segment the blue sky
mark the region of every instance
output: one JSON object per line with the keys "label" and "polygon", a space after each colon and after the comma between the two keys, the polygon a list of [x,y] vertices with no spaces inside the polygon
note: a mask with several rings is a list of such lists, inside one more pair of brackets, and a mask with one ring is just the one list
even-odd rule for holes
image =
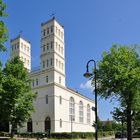
{"label": "blue sky", "polygon": [[[32,47],[32,67],[39,66],[40,61],[39,57],[40,53],[40,40],[41,34],[40,28],[41,23],[49,20],[52,13],[56,13],[55,17],[58,21],[64,25],[65,31],[65,41],[66,63],[66,82],[67,86],[76,90],[82,93],[91,98],[95,97],[94,96],[89,88],[89,83],[85,83],[88,81],[82,76],[85,71],[85,67],[88,60],[93,59],[99,61],[101,58],[103,51],[108,51],[114,43],[125,45],[140,44],[140,7],[139,9],[140,1],[138,0],[5,0],[7,6],[6,10],[9,16],[5,20],[7,26],[9,30],[10,39],[14,38],[18,35],[20,31],[23,31],[22,34],[25,38],[31,41]],[[102,120],[111,119],[110,112],[117,103],[115,102],[111,103],[100,99],[98,104],[99,108],[99,115]],[[7,53],[0,54],[0,59],[4,62],[9,58],[9,50]],[[8,51],[10,47],[10,40],[6,44]],[[92,63],[90,67],[92,68]]]}

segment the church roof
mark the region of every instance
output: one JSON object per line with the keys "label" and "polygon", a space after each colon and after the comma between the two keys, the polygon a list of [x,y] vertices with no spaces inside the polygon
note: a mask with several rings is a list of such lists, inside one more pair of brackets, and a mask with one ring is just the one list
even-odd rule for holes
{"label": "church roof", "polygon": [[63,29],[64,27],[61,23],[57,21],[55,17],[53,17],[53,18],[45,22],[41,23],[41,27],[42,26],[54,20],[58,23],[59,23],[59,26],[60,24]]}

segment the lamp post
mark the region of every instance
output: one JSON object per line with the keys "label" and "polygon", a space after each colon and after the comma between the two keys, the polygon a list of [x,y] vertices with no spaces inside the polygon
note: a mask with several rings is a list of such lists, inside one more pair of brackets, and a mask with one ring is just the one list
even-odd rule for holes
{"label": "lamp post", "polygon": [[[89,78],[94,75],[94,81],[95,79],[94,85],[95,83],[94,87],[95,85],[95,140],[98,140],[98,133],[97,120],[97,91],[96,78],[96,64],[95,60],[92,59],[88,61],[86,67],[86,74],[85,72],[84,77]],[[90,62],[94,62],[94,72],[90,73],[89,70],[89,64]]]}

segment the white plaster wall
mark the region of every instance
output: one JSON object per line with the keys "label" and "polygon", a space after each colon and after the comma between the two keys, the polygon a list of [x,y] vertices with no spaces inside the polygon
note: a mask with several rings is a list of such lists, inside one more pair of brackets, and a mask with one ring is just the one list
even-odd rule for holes
{"label": "white plaster wall", "polygon": [[[94,102],[93,102],[87,98],[86,98],[75,92],[73,92],[64,88],[58,87],[60,86],[55,86],[55,132],[71,132],[71,121],[69,121],[69,101],[70,97],[73,97],[75,101],[75,122],[72,123],[72,131],[83,132],[91,132],[95,131],[93,127],[92,126],[93,122],[95,119],[94,115],[95,115],[93,111],[91,110],[90,112],[91,116],[91,120],[90,124],[87,124],[87,116],[86,118],[87,112],[87,104],[89,104],[92,109],[92,106],[95,106]],[[84,122],[82,123],[79,122],[79,102],[82,101],[83,101],[84,109]],[[62,96],[63,100],[62,99],[62,104],[59,104],[59,96]],[[63,125],[61,129],[60,127],[60,123],[59,121],[61,118],[63,122],[62,126]]]}

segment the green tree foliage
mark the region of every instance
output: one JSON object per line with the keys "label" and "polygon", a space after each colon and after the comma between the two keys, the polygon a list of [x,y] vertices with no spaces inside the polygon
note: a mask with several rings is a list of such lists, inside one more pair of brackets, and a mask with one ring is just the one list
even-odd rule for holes
{"label": "green tree foliage", "polygon": [[125,108],[127,119],[128,140],[132,140],[132,130],[131,125],[132,117],[135,113],[136,111],[140,109],[140,60],[138,52],[136,47],[122,46],[120,46],[114,45],[110,50],[109,52],[104,52],[103,55],[102,59],[99,63],[99,68],[97,74],[100,82],[100,86],[98,88],[98,94],[102,97],[106,99],[112,97],[114,97],[120,101],[120,106],[124,108]]}
{"label": "green tree foliage", "polygon": [[[4,1],[0,0],[0,18],[1,16],[0,25],[0,52],[5,51],[7,50],[5,46],[4,45],[5,41],[6,42],[8,38],[7,32],[7,29],[3,20],[1,19],[6,16],[8,15],[4,12],[6,7],[6,5],[2,2]],[[2,64],[0,60],[0,93],[2,89],[1,88],[2,74],[2,69],[1,71]]]}
{"label": "green tree foliage", "polygon": [[[7,29],[3,20],[1,19],[0,22],[0,53],[2,51],[6,51],[7,50],[5,46],[4,45],[5,41],[6,42],[8,38],[7,31]],[[1,18],[4,17],[8,15],[4,12],[6,7],[6,3],[5,5],[2,0],[0,0],[0,16]]]}
{"label": "green tree foliage", "polygon": [[98,131],[102,131],[103,129],[103,122],[101,121],[99,117],[97,117],[97,121]]}
{"label": "green tree foliage", "polygon": [[22,124],[32,115],[30,114],[34,111],[33,102],[34,97],[35,99],[35,94],[32,93],[31,90],[30,80],[28,78],[28,73],[26,69],[24,67],[23,62],[21,62],[19,58],[16,57],[10,61],[9,60],[6,64],[6,66],[3,70],[3,78],[2,87],[3,91],[1,94],[0,105],[1,103],[0,108],[1,112],[2,112],[0,117],[2,117],[4,122],[5,118],[9,121],[12,127],[11,134],[12,137],[16,131],[17,126],[22,126]]}
{"label": "green tree foliage", "polygon": [[114,111],[110,113],[114,116],[112,116],[114,119],[115,120],[118,122],[121,122],[123,126],[123,123],[127,121],[126,116],[127,118],[127,115],[125,109],[121,108],[114,108]]}
{"label": "green tree foliage", "polygon": [[[6,42],[8,38],[7,32],[7,29],[3,20],[7,15],[5,12],[6,5],[4,4],[2,0],[0,0],[0,18],[1,16],[0,23],[0,52],[6,51],[7,50],[5,46],[4,45],[5,41]],[[2,64],[0,60],[0,97],[1,99],[2,89],[2,76],[3,78],[2,73]],[[1,122],[1,112],[0,114],[0,126],[4,126],[3,129],[5,127],[6,129],[5,125],[7,123],[5,120],[5,124],[2,124],[4,122]]]}

